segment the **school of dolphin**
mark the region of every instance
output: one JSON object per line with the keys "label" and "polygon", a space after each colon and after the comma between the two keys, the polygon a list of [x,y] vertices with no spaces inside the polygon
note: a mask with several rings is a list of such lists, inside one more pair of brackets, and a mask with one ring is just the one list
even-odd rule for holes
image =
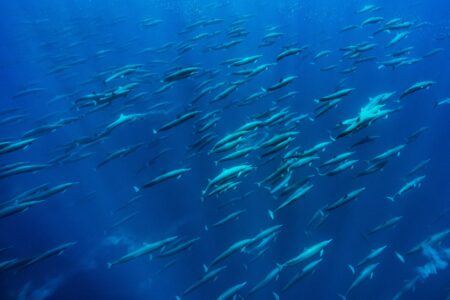
{"label": "school of dolphin", "polygon": [[[78,35],[77,27],[80,22],[91,22],[98,26],[121,26],[125,17],[110,19],[74,19],[65,27],[53,29],[53,37],[41,46],[51,48],[54,65],[45,76],[66,78],[68,85],[78,75],[69,73],[74,67],[96,61],[101,71],[93,72],[84,82],[74,84],[71,92],[57,95],[46,102],[50,110],[54,103],[66,103],[69,109],[48,114],[35,122],[34,126],[20,133],[13,128],[28,120],[27,111],[17,107],[0,110],[0,125],[9,127],[11,136],[0,139],[0,155],[4,164],[0,166],[0,179],[3,185],[26,174],[32,178],[45,178],[47,170],[68,169],[82,161],[91,161],[93,176],[100,176],[116,163],[131,157],[140,161],[138,170],[120,170],[121,176],[133,178],[134,185],[128,186],[129,200],[120,200],[105,234],[125,228],[140,213],[156,217],[159,212],[146,212],[132,209],[136,202],[145,201],[146,194],[157,188],[162,202],[166,191],[181,189],[193,174],[203,179],[196,194],[186,195],[186,200],[216,208],[219,214],[193,237],[175,233],[140,241],[132,248],[118,256],[108,258],[103,268],[114,270],[133,263],[153,264],[155,260],[170,258],[165,268],[174,267],[179,256],[186,256],[207,245],[201,243],[212,234],[221,239],[220,231],[233,223],[238,224],[253,214],[246,199],[257,193],[259,204],[265,207],[260,229],[249,234],[237,230],[221,252],[210,254],[198,268],[198,276],[183,290],[172,290],[171,299],[202,299],[202,288],[236,272],[230,262],[237,258],[246,261],[246,267],[270,251],[290,225],[283,222],[284,214],[301,211],[304,201],[316,206],[315,211],[305,223],[304,228],[291,228],[305,236],[305,243],[294,253],[286,252],[266,268],[259,281],[238,281],[224,290],[216,290],[216,299],[260,299],[267,296],[276,299],[301,299],[295,290],[308,277],[320,272],[321,266],[331,262],[327,257],[329,246],[340,242],[337,237],[314,238],[316,231],[326,226],[331,216],[362,200],[373,191],[358,180],[369,177],[380,181],[392,161],[401,159],[401,154],[416,146],[429,127],[412,127],[411,134],[394,143],[383,141],[389,132],[367,133],[367,129],[401,114],[406,106],[414,106],[419,97],[437,110],[450,109],[450,98],[432,99],[429,91],[444,83],[418,75],[416,80],[405,86],[381,90],[364,100],[364,104],[347,111],[334,112],[342,105],[351,105],[359,95],[359,86],[351,83],[351,78],[359,76],[360,65],[372,64],[374,72],[395,72],[400,68],[412,68],[428,60],[448,58],[445,47],[430,48],[428,52],[420,53],[408,43],[408,38],[430,26],[431,22],[405,19],[400,15],[394,17],[381,7],[369,4],[355,8],[353,19],[359,21],[336,30],[337,37],[358,31],[367,37],[336,48],[324,48],[319,44],[304,43],[299,36],[289,36],[281,25],[265,25],[258,34],[247,29],[258,16],[249,14],[220,18],[221,4],[212,4],[208,9],[214,17],[205,16],[179,29],[177,41],[159,44],[155,39],[152,47],[137,46],[136,56],[126,57],[128,63],[112,66],[101,62],[118,49],[108,48],[110,36],[104,37],[91,32]],[[386,256],[394,256],[402,268],[417,268],[410,265],[409,258],[431,248],[440,251],[450,237],[450,228],[443,228],[427,236],[418,237],[416,244],[393,250],[388,240],[369,251],[365,257],[354,257],[353,261],[344,262],[345,272],[354,273],[354,279],[335,293],[337,298],[354,299],[354,292],[376,275]],[[360,237],[368,240],[394,228],[403,221],[403,215],[390,204],[405,200],[430,179],[426,171],[432,157],[418,157],[398,185],[377,204],[389,211],[389,218],[382,218]],[[0,219],[25,218],[38,206],[44,206],[52,199],[81,187],[87,178],[81,177],[76,181],[38,184],[0,202]],[[0,273],[21,272],[35,264],[42,264],[76,248],[80,243],[69,238],[57,245],[25,257],[15,257],[13,245],[4,245],[0,250]],[[66,136],[66,143],[46,146],[53,156],[52,160],[28,161],[26,153],[48,136],[100,114],[110,120],[103,124],[86,123],[84,135]],[[337,72],[342,79],[327,90],[317,90],[315,97],[303,97],[301,86],[308,84],[301,64],[313,66],[320,73]],[[146,124],[146,139],[105,151],[99,145],[117,139],[118,134],[134,133],[135,126]],[[311,191],[324,189],[337,177],[348,191],[324,202],[311,198]],[[10,101],[24,101],[45,95],[50,90],[37,81],[17,91]],[[73,41],[65,47],[72,49],[88,44],[98,45],[103,40],[91,58],[58,52],[58,40]],[[408,299],[420,281],[420,276],[408,277],[391,299]],[[148,18],[136,22],[141,34],[155,31],[167,20]],[[314,142],[303,139],[305,126],[316,126],[319,138]],[[194,141],[190,144],[168,142],[181,132]],[[300,111],[291,102],[310,102],[314,109]],[[385,149],[368,158],[365,150],[376,144]],[[283,64],[299,64],[298,72],[283,73]],[[251,35],[259,40],[258,44],[239,48]],[[159,166],[155,162],[166,157],[173,157],[171,165]],[[184,99],[167,95],[180,88]],[[13,161],[7,157],[23,153],[23,160]],[[33,22],[33,26],[46,28],[45,20]],[[221,124],[241,124],[225,131]],[[195,61],[186,57],[196,52],[201,56]],[[218,57],[217,61],[200,59],[204,56]],[[277,52],[275,56],[267,54],[267,49]],[[176,152],[185,154],[179,160]]]}

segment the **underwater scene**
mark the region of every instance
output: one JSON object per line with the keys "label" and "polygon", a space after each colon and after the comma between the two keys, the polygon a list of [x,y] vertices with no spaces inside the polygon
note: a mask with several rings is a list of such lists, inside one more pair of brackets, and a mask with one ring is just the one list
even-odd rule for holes
{"label": "underwater scene", "polygon": [[245,299],[378,300],[391,299],[450,300],[450,1],[440,0],[317,0],[313,1],[223,0],[60,0],[21,0],[0,2],[0,87],[0,300],[90,299],[104,300],[141,299],[164,300]]}

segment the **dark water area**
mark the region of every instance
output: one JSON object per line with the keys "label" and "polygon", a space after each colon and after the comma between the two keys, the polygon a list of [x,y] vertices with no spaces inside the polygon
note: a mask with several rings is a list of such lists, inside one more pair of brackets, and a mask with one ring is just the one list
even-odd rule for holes
{"label": "dark water area", "polygon": [[[43,1],[9,1],[0,3],[0,90],[0,299],[218,299],[317,299],[400,299],[450,299],[450,156],[450,2],[438,1],[270,1]],[[254,121],[259,124],[229,140],[229,149],[215,153],[214,144]],[[156,247],[127,262],[110,265],[128,253],[150,245]],[[185,296],[183,292],[201,278],[226,265],[218,274]],[[359,188],[365,188],[356,198],[333,210],[331,205]],[[280,210],[276,208],[309,185],[313,186],[304,195]],[[318,157],[300,167],[289,166],[271,180],[266,179],[283,166]],[[283,292],[291,277],[303,270],[307,273],[299,282]],[[236,251],[213,266],[212,261],[233,244]],[[209,181],[239,165],[245,168],[208,185]],[[247,154],[224,162],[219,159],[252,146]],[[145,189],[143,184],[165,173],[168,179]],[[396,216],[399,221],[370,235],[371,230]],[[384,249],[360,267],[354,267],[374,249]],[[349,156],[325,168],[320,165],[347,152]],[[366,176],[356,176],[379,162],[383,167]],[[298,263],[288,263],[305,250],[312,254]],[[239,214],[218,227],[211,225],[235,212]],[[222,293],[242,282],[246,285],[226,297]],[[350,147],[368,135],[376,140],[356,147]],[[276,224],[283,225],[272,234],[257,237]],[[330,100],[322,97],[347,89],[351,90]],[[192,240],[192,244],[169,256],[171,250]],[[180,121],[166,130],[157,130],[174,119]],[[206,196],[216,187],[226,190],[210,197]],[[159,245],[151,244],[176,236],[176,240]],[[274,88],[292,75],[294,79],[279,88]],[[267,285],[251,292],[266,277]],[[113,153],[117,153],[106,164],[98,165]],[[288,48],[294,53],[277,59]],[[217,97],[228,88],[233,88],[229,95]],[[39,168],[21,173],[22,166]],[[342,166],[335,174],[321,175]],[[192,119],[180,119],[194,111]],[[172,177],[169,172],[184,169]],[[249,73],[262,65],[261,72]],[[311,247],[328,240],[325,246]],[[181,73],[192,67],[193,73]],[[17,168],[10,164],[23,163]]]}

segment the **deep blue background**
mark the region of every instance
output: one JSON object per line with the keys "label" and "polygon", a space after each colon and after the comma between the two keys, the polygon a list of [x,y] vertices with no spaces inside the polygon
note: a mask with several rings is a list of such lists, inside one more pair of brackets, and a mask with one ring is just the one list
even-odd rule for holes
{"label": "deep blue background", "polygon": [[[267,210],[275,204],[265,190],[257,189],[255,182],[267,176],[276,165],[265,166],[248,176],[238,190],[224,195],[224,199],[255,190],[244,202],[225,211],[217,211],[217,200],[200,201],[201,191],[219,170],[212,162],[217,159],[204,154],[190,161],[184,160],[189,154],[185,146],[196,140],[189,123],[171,131],[165,142],[140,149],[135,154],[112,163],[97,171],[92,170],[106,154],[123,146],[154,139],[152,130],[181,111],[192,99],[193,89],[202,79],[190,79],[179,83],[166,94],[148,99],[150,105],[163,100],[173,102],[173,110],[166,116],[160,116],[117,129],[107,141],[85,150],[95,152],[94,156],[78,163],[0,180],[0,200],[6,200],[27,189],[48,182],[54,185],[70,181],[81,181],[80,185],[22,214],[0,220],[0,246],[15,246],[1,258],[29,256],[68,241],[78,241],[78,245],[62,255],[20,272],[0,274],[0,299],[44,299],[46,291],[50,299],[172,299],[202,275],[202,263],[208,263],[234,241],[252,236],[275,222],[268,219]],[[416,81],[433,80],[438,83],[430,89],[407,98],[400,112],[376,123],[356,136],[335,143],[320,157],[324,160],[344,151],[354,141],[367,134],[383,136],[377,142],[358,150],[356,157],[362,161],[404,142],[405,137],[422,126],[431,127],[418,141],[408,146],[398,158],[393,158],[382,173],[357,179],[353,178],[355,171],[329,178],[314,178],[315,187],[308,196],[277,216],[275,224],[284,223],[284,229],[266,255],[244,268],[250,257],[239,253],[225,262],[230,267],[220,275],[218,281],[206,285],[189,297],[193,299],[211,299],[233,284],[247,280],[251,288],[279,262],[283,262],[315,242],[333,238],[316,273],[284,295],[281,299],[333,299],[351,284],[352,276],[346,265],[356,263],[373,248],[388,245],[372,280],[352,291],[354,299],[387,299],[392,297],[426,260],[420,254],[409,258],[404,266],[394,257],[393,250],[404,252],[427,236],[448,227],[450,223],[448,214],[434,223],[435,218],[449,206],[450,184],[450,106],[433,109],[433,102],[450,96],[450,40],[434,40],[439,33],[449,33],[450,4],[446,1],[371,1],[384,9],[371,15],[381,15],[387,20],[395,17],[432,22],[430,26],[415,30],[397,48],[414,46],[411,56],[418,57],[434,48],[443,47],[445,51],[412,66],[378,70],[375,62],[361,64],[355,74],[350,75],[346,85],[357,89],[334,110],[316,122],[304,121],[296,143],[306,148],[328,139],[328,131],[337,123],[356,114],[369,98],[384,92],[397,91],[397,95]],[[301,94],[283,104],[303,114],[313,110],[314,99],[329,93],[343,76],[337,72],[320,72],[319,67],[339,62],[341,70],[350,64],[341,61],[339,47],[366,40],[375,27],[339,34],[339,28],[351,24],[358,24],[370,15],[353,14],[366,2],[321,0],[299,4],[295,1],[232,1],[220,8],[207,8],[209,1],[3,1],[0,5],[0,66],[1,108],[20,107],[30,118],[17,125],[5,125],[0,128],[0,138],[13,138],[34,127],[42,116],[53,112],[66,116],[76,115],[67,100],[46,104],[53,96],[79,90],[78,95],[104,89],[101,80],[83,84],[101,71],[131,63],[146,63],[155,59],[171,60],[177,54],[172,50],[159,54],[135,54],[140,50],[188,38],[177,33],[201,16],[226,19],[225,23],[196,30],[192,35],[206,31],[224,30],[240,14],[254,14],[244,26],[250,33],[242,44],[227,50],[204,53],[203,47],[224,41],[224,34],[198,42],[198,46],[178,61],[180,65],[199,64],[207,69],[220,67],[222,71],[216,81],[230,80],[229,71],[218,63],[226,59],[263,53],[260,63],[272,62],[285,41],[298,41],[300,45],[310,44],[312,53],[329,49],[334,53],[313,66],[310,58],[287,58],[277,66],[255,77],[230,97],[239,100],[289,74],[300,77],[279,96],[288,90],[298,90]],[[0,157],[0,165],[17,161],[44,162],[55,156],[55,146],[67,143],[77,137],[93,134],[118,117],[124,100],[119,100],[114,105],[42,138],[27,149]],[[121,256],[132,246],[174,235],[202,238],[191,250],[181,255],[175,265],[161,274],[154,275],[168,260],[143,258],[108,270],[105,263]],[[359,200],[335,212],[326,223],[309,237],[304,234],[305,225],[317,208],[334,201],[347,192],[363,186],[368,188]],[[145,198],[122,214],[113,214],[114,210],[135,195],[132,188],[165,171],[185,166],[193,168],[179,180],[168,182],[144,192]],[[224,111],[215,131],[222,135],[235,129],[256,112],[261,112],[273,105],[270,96],[251,106]],[[431,157],[423,186],[393,204],[385,198],[399,189],[404,182],[400,178],[419,162]],[[450,274],[447,268],[417,286],[415,293],[406,295],[408,299],[443,299],[448,292]],[[57,55],[75,55],[89,60],[65,72],[50,76],[45,73],[58,64]],[[379,234],[368,242],[360,235],[386,219],[399,215],[404,217],[398,227]],[[205,232],[202,227],[241,207],[248,211],[238,220],[219,229]],[[258,48],[266,26],[279,25],[286,36],[272,47]],[[48,91],[37,96],[10,99],[18,90],[35,81]],[[257,294],[256,299],[272,298],[270,291],[277,291],[294,272],[288,269],[279,280]],[[370,53],[382,60],[389,51],[383,48],[393,35],[382,33],[372,40],[379,45]],[[116,221],[132,211],[139,211],[138,216],[113,234],[105,234],[105,230]],[[136,170],[159,151],[168,147],[174,149],[145,172],[136,174]],[[138,22],[147,17],[161,18],[165,22],[153,28],[142,28]],[[140,85],[136,91],[155,91],[160,85],[157,77]],[[169,67],[150,64],[144,68],[162,75]],[[100,49],[112,49],[113,53],[97,60],[93,55]],[[199,109],[206,112],[214,108],[202,100]],[[58,30],[72,27],[74,35],[64,35]],[[88,41],[78,46],[67,46],[78,39]],[[315,171],[306,168],[299,173],[307,175]],[[111,24],[116,17],[123,17],[123,22]],[[141,112],[137,105],[126,112]],[[86,198],[89,192],[95,192],[95,198]]]}

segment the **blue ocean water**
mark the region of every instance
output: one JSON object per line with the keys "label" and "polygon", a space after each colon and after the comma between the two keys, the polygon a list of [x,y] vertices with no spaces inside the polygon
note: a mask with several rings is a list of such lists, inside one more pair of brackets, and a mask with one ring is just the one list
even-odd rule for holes
{"label": "blue ocean water", "polygon": [[[450,292],[450,248],[447,234],[450,226],[450,136],[449,73],[450,30],[448,1],[241,1],[42,1],[4,1],[0,5],[1,18],[0,71],[1,83],[0,132],[0,299],[176,299],[215,299],[237,284],[247,283],[227,299],[339,299],[339,295],[355,299],[448,299]],[[309,175],[310,191],[284,209],[274,210],[293,194],[283,196],[271,189],[288,189]],[[237,138],[227,151],[212,154],[213,145],[245,124],[257,121],[261,123]],[[132,260],[108,267],[112,262],[141,247],[174,236],[178,239]],[[252,166],[250,171],[236,174],[206,189],[208,182],[225,170],[244,164]],[[287,168],[274,181],[263,181],[280,166],[313,156],[318,159],[297,168]],[[40,170],[14,175],[5,173],[9,165],[21,162],[25,165],[44,164]],[[315,244],[332,240],[299,264],[289,265],[290,260]],[[148,188],[140,188],[148,181],[181,167],[188,171]],[[210,280],[185,296],[183,292],[208,272],[227,266]],[[136,150],[99,167],[99,163],[116,150],[138,145]],[[362,114],[368,103],[383,93],[395,93],[369,114]],[[297,283],[283,292],[283,287],[297,273],[314,262],[318,264]],[[358,197],[333,210],[330,205],[358,188],[365,188]],[[213,265],[213,260],[239,240],[248,242],[222,261]],[[197,112],[194,117],[167,130],[154,133],[164,125],[190,112]],[[355,266],[374,249],[387,246],[380,254],[352,272],[348,265]],[[216,164],[221,157],[252,146],[249,155]],[[347,88],[353,89],[336,104],[321,98]],[[349,158],[323,169],[319,165],[345,152],[353,152]],[[403,217],[395,225],[369,235],[370,230],[395,217]],[[282,269],[261,288],[249,295],[250,291],[278,266]],[[337,174],[320,175],[354,159],[356,164]],[[212,189],[228,183],[236,185],[221,194],[206,197]],[[356,175],[379,161],[384,167],[368,176]],[[213,229],[212,224],[239,210],[239,217]],[[159,256],[194,238],[192,245],[166,257]],[[73,241],[65,250],[46,257],[39,256],[49,250]],[[395,193],[418,176],[427,176],[405,192]],[[274,225],[282,225],[275,233],[258,240],[259,234]],[[45,191],[64,183],[75,183],[47,197]],[[430,87],[406,93],[415,83],[431,81]],[[378,137],[371,142],[351,149],[351,145],[367,136]],[[403,147],[382,160],[373,158],[397,146]],[[369,118],[348,135],[339,138],[340,132]],[[289,76],[297,76],[279,90],[273,86]],[[276,61],[278,55],[289,48],[299,52]],[[323,142],[330,144],[308,155],[304,152]],[[184,76],[173,75],[191,66],[195,73]],[[135,118],[117,126],[113,122],[135,114]],[[353,288],[349,288],[364,271],[371,271]],[[264,71],[253,75],[247,73],[266,63]],[[212,139],[202,147],[191,147],[201,139]],[[221,100],[215,97],[230,87],[234,89]],[[328,111],[319,117],[320,105],[330,105]],[[45,184],[29,196],[17,195]],[[409,177],[409,172],[425,160],[424,166]],[[273,138],[280,138],[265,148],[264,144]],[[289,139],[280,135],[296,131]],[[390,60],[396,67],[382,65]],[[417,244],[417,252],[407,254]]]}

